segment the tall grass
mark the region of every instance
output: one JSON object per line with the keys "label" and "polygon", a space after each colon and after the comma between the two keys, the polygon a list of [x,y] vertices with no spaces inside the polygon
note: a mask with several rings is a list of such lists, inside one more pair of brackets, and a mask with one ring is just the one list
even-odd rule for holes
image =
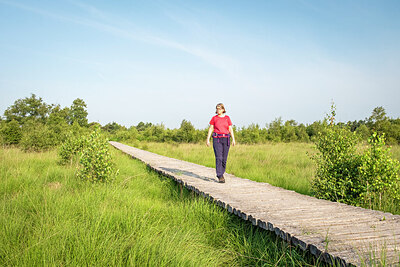
{"label": "tall grass", "polygon": [[0,266],[13,265],[96,265],[100,266],[115,265],[187,266],[252,265],[277,266],[302,266],[319,265],[318,261],[280,241],[267,232],[239,219],[205,200],[195,196],[186,190],[181,191],[174,182],[151,171],[143,164],[115,150],[111,151],[121,173],[112,184],[93,184],[78,180],[75,176],[76,166],[72,165],[66,167],[57,165],[57,156],[55,151],[40,153],[24,153],[16,149],[0,149]]}

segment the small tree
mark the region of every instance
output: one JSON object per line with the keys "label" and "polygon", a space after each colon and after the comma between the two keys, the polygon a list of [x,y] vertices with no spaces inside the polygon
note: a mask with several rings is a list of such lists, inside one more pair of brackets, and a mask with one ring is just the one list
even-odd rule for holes
{"label": "small tree", "polygon": [[116,170],[111,158],[111,155],[108,148],[108,144],[107,140],[103,139],[100,134],[100,130],[101,129],[97,128],[90,134],[86,140],[86,145],[81,152],[80,161],[79,161],[81,165],[77,174],[77,176],[83,180],[94,182],[108,182],[112,180],[118,174],[119,170]]}
{"label": "small tree", "polygon": [[290,120],[286,121],[282,129],[282,137],[284,142],[288,142],[297,141],[298,137],[297,139],[296,131],[297,123],[295,120]]}
{"label": "small tree", "polygon": [[304,124],[300,124],[296,129],[296,131],[297,139],[301,142],[309,142],[309,137],[306,131],[306,126],[305,128]]}
{"label": "small tree", "polygon": [[72,124],[75,122],[77,122],[80,126],[85,127],[89,124],[88,123],[87,117],[88,113],[86,109],[87,107],[86,102],[85,104],[84,100],[78,98],[73,101],[73,103],[70,109],[70,123]]}
{"label": "small tree", "polygon": [[386,112],[384,108],[382,107],[378,107],[374,108],[371,115],[368,119],[368,123],[373,124],[375,124],[385,120],[387,120]]}
{"label": "small tree", "polygon": [[282,136],[283,122],[281,117],[277,118],[268,125],[268,139],[272,141],[278,142],[282,141]]}
{"label": "small tree", "polygon": [[360,158],[356,153],[357,135],[346,128],[341,128],[332,124],[327,127],[325,131],[319,133],[316,142],[316,147],[319,152],[313,158],[317,164],[316,176],[311,185],[312,190],[316,197],[335,201],[351,203],[355,199],[359,198],[360,190],[358,167],[360,164]]}
{"label": "small tree", "polygon": [[312,180],[311,187],[313,192],[316,197],[339,202],[354,203],[354,200],[358,198],[361,193],[360,188],[359,173],[358,168],[360,165],[360,158],[356,153],[356,147],[358,138],[356,134],[345,127],[340,127],[335,124],[336,108],[333,102],[331,106],[331,111],[326,120],[330,124],[324,127],[326,128],[317,134],[317,138],[315,142],[317,148],[319,152],[312,157],[317,164],[316,178]]}
{"label": "small tree", "polygon": [[375,202],[379,202],[379,209],[381,206],[383,194],[391,198],[398,201],[400,200],[400,181],[399,177],[400,163],[396,160],[390,157],[389,153],[390,149],[386,147],[385,143],[384,134],[380,136],[375,132],[369,139],[368,141],[370,145],[369,149],[361,156],[361,165],[359,168],[361,180],[364,182],[362,197],[364,201]]}
{"label": "small tree", "polygon": [[194,141],[196,131],[194,127],[191,122],[187,120],[183,120],[181,123],[181,125],[178,131],[178,135],[177,138],[178,138],[180,142],[184,142],[188,143],[190,142],[194,142],[195,140]]}
{"label": "small tree", "polygon": [[57,144],[60,144],[66,140],[68,131],[69,129],[68,120],[69,108],[67,108],[61,109],[60,105],[59,105],[54,106],[53,104],[53,107],[51,111],[46,125],[47,125],[50,131],[52,131],[55,135]]}

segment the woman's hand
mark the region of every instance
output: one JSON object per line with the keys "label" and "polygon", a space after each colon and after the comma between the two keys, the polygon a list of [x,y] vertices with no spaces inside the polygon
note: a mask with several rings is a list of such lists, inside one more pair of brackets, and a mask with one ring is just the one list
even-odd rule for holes
{"label": "woman's hand", "polygon": [[210,138],[214,129],[214,127],[215,126],[211,125],[210,124],[207,137],[206,142],[206,144],[209,148],[210,144]]}
{"label": "woman's hand", "polygon": [[235,146],[236,144],[234,133],[233,128],[232,126],[229,126],[229,132],[232,138],[232,145]]}

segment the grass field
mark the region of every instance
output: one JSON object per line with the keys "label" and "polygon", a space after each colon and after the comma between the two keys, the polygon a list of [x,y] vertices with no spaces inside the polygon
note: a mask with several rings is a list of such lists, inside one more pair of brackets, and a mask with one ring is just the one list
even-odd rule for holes
{"label": "grass field", "polygon": [[[222,265],[237,266],[261,265],[268,266],[309,266],[319,265],[310,256],[299,251],[276,239],[269,232],[259,229],[185,190],[181,193],[179,188],[174,182],[151,171],[142,163],[129,157],[114,149],[111,150],[121,174],[111,184],[93,184],[77,180],[74,175],[76,166],[58,166],[56,151],[40,153],[25,153],[15,149],[0,149],[0,266],[65,265],[81,266],[86,265],[105,266],[109,265],[192,266],[218,266]],[[233,153],[247,153],[244,146]]]}

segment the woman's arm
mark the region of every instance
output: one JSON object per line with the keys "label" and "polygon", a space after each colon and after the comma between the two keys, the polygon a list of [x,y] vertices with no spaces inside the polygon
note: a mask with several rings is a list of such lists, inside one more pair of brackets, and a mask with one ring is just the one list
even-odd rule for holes
{"label": "woman's arm", "polygon": [[236,144],[234,134],[233,127],[231,126],[229,126],[229,131],[232,138],[232,145],[235,146]]}
{"label": "woman's arm", "polygon": [[214,129],[214,126],[212,125],[210,125],[208,132],[206,143],[207,146],[210,146],[210,138],[212,133]]}

